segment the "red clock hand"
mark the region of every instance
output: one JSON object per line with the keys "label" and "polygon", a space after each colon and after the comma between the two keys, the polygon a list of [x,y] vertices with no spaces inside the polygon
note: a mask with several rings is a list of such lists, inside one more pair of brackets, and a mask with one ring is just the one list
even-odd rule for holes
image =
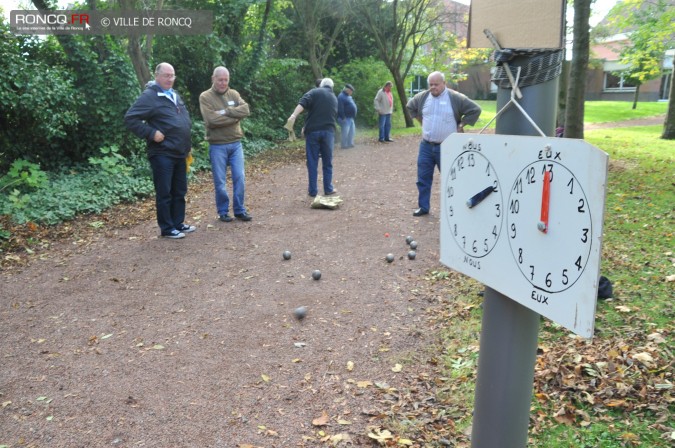
{"label": "red clock hand", "polygon": [[547,232],[549,225],[549,215],[550,193],[550,180],[551,174],[547,169],[544,173],[542,193],[542,200],[540,220],[538,223],[537,228],[544,233],[548,233]]}

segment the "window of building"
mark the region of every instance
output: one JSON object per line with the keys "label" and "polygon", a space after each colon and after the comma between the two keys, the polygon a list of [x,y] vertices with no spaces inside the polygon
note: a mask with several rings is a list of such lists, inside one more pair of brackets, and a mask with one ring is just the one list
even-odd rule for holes
{"label": "window of building", "polygon": [[619,76],[611,72],[605,72],[604,86],[604,90],[609,91],[635,91],[636,87],[633,83],[626,79],[625,79],[623,75]]}

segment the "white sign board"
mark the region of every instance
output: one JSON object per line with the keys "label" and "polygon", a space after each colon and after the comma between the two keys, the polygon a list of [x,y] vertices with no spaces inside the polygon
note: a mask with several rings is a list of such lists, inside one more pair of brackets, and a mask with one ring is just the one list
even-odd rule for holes
{"label": "white sign board", "polygon": [[608,160],[607,154],[582,140],[508,135],[481,135],[455,133],[441,145],[441,263],[471,277],[581,336],[592,338],[598,285]]}

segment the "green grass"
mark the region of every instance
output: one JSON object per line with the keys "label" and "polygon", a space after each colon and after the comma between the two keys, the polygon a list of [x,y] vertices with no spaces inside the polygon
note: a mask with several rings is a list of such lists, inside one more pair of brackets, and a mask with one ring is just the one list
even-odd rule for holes
{"label": "green grass", "polygon": [[594,123],[605,123],[635,119],[664,115],[667,109],[667,102],[638,102],[636,109],[632,110],[632,102],[626,101],[589,101],[585,103],[584,118],[585,123],[589,124]]}

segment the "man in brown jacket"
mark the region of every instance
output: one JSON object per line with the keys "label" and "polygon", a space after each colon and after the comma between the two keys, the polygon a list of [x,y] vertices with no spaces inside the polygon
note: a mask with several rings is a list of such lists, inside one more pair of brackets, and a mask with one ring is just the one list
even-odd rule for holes
{"label": "man in brown jacket", "polygon": [[218,216],[221,221],[228,222],[232,221],[233,217],[229,215],[229,199],[226,182],[227,166],[230,165],[233,188],[233,209],[234,217],[243,221],[249,221],[253,218],[248,213],[244,205],[245,185],[244,155],[241,140],[243,133],[240,126],[240,120],[250,115],[249,107],[237,91],[229,88],[230,75],[227,68],[220,66],[215,68],[212,77],[212,86],[209,90],[202,92],[199,98],[200,110],[206,126],[206,138],[209,143],[209,149],[215,192],[215,197]]}

